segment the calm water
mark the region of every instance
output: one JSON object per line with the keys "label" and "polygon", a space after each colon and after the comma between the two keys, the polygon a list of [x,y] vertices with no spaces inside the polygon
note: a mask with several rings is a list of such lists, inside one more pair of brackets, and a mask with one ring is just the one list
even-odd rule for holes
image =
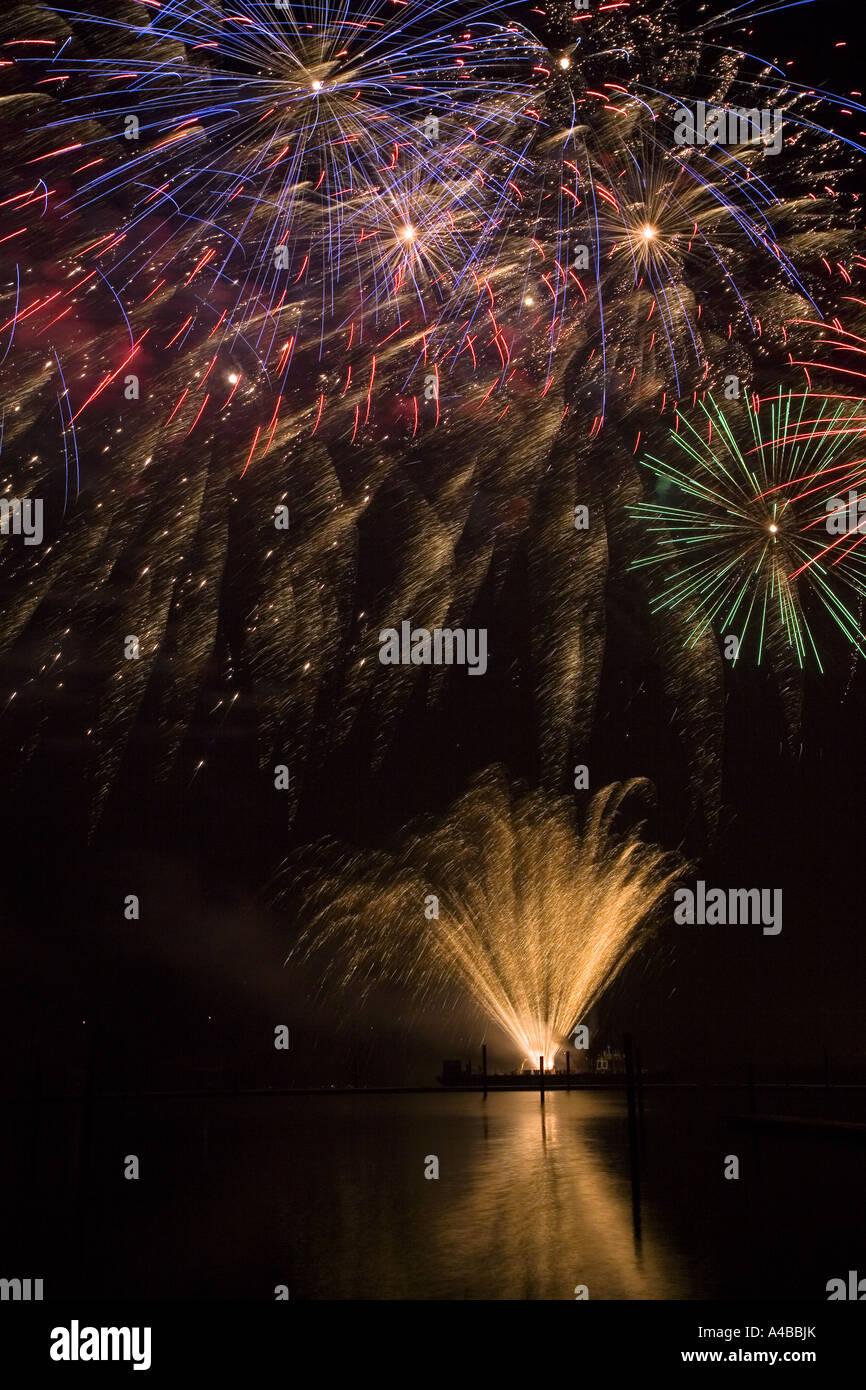
{"label": "calm water", "polygon": [[[734,1134],[722,1122],[721,1113],[745,1108],[741,1097],[691,1092],[649,1093],[643,1130],[639,1219],[635,1220],[622,1094],[549,1093],[543,1112],[536,1094],[471,1094],[319,1096],[103,1103],[95,1121],[89,1201],[81,1202],[79,1110],[72,1106],[44,1107],[38,1135],[23,1116],[16,1144],[4,1150],[4,1272],[45,1277],[46,1296],[77,1293],[184,1298],[272,1298],[275,1284],[287,1284],[293,1299],[573,1299],[576,1284],[586,1284],[592,1299],[823,1298],[827,1278],[865,1264],[862,1147]],[[723,1180],[724,1155],[740,1155],[741,1180]],[[140,1181],[122,1179],[127,1154],[140,1158]],[[428,1154],[439,1159],[439,1181],[423,1177]]]}

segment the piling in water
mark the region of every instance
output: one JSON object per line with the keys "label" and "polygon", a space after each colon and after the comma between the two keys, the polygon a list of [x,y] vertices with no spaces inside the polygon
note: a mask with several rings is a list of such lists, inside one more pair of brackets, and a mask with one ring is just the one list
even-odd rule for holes
{"label": "piling in water", "polygon": [[637,1088],[634,1041],[630,1032],[623,1036],[626,1067],[629,1144],[632,1195],[633,1222],[636,1241],[640,1242],[640,1184],[637,1109]]}
{"label": "piling in water", "polygon": [[636,1079],[637,1103],[639,1118],[642,1126],[644,1119],[644,1104],[643,1073],[641,1053],[638,1046],[635,1053],[636,1069]]}

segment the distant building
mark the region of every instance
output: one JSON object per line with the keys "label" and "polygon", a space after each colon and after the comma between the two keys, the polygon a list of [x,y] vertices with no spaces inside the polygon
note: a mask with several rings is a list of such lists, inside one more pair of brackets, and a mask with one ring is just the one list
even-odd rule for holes
{"label": "distant building", "polygon": [[590,1069],[596,1073],[612,1075],[619,1074],[626,1072],[624,1051],[606,1046],[592,1052],[590,1056]]}

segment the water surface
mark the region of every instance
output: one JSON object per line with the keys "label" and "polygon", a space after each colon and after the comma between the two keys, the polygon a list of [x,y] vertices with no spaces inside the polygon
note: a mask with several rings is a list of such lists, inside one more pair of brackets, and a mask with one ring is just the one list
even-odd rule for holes
{"label": "water surface", "polygon": [[[574,1299],[576,1286],[586,1285],[590,1299],[636,1300],[750,1297],[823,1299],[826,1280],[864,1263],[863,1154],[861,1147],[734,1134],[721,1119],[724,1109],[743,1110],[741,1098],[694,1091],[648,1092],[642,1131],[639,1204],[632,1182],[623,1093],[550,1092],[542,1109],[537,1093],[356,1094],[226,1099],[101,1101],[93,1121],[89,1185],[81,1181],[81,1106],[43,1106],[38,1134],[22,1124],[4,1167],[6,1265],[46,1279],[46,1296],[73,1293],[134,1297],[273,1299],[275,1285],[286,1284],[293,1299]],[[134,1153],[140,1161],[138,1182],[123,1179],[124,1159]],[[727,1154],[740,1156],[739,1181],[723,1178]],[[438,1159],[439,1179],[424,1178],[433,1156]]]}

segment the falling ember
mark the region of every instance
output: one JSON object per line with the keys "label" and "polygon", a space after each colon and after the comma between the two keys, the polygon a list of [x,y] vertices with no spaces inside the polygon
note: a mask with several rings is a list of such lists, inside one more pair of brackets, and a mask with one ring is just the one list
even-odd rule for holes
{"label": "falling ember", "polygon": [[541,793],[513,789],[500,769],[482,773],[437,824],[417,827],[396,855],[351,855],[337,868],[316,876],[304,906],[305,927],[294,956],[307,959],[324,950],[344,985],[388,978],[409,984],[419,995],[461,989],[507,1033],[527,1065],[550,1067],[573,1026],[587,1014],[648,934],[648,924],[680,861],[642,840],[636,830],[614,827],[620,808],[632,792],[650,787],[642,778],[606,787],[592,799],[582,831],[577,829],[571,801],[547,801]]}

